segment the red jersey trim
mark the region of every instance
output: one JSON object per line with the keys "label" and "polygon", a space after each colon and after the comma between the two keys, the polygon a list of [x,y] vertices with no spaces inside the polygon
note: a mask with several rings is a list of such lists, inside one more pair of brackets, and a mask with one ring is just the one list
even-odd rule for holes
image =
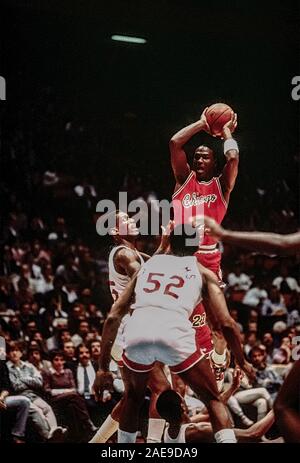
{"label": "red jersey trim", "polygon": [[198,351],[196,351],[190,356],[185,360],[179,364],[174,366],[169,366],[170,370],[174,373],[182,373],[186,371],[191,368],[202,359],[205,355],[200,348]]}
{"label": "red jersey trim", "polygon": [[199,185],[200,184],[210,185],[216,178],[217,177],[213,177],[211,180],[207,181],[198,181],[196,177],[196,180]]}
{"label": "red jersey trim", "polygon": [[220,194],[221,199],[226,209],[227,209],[228,205],[225,199],[223,194],[222,189],[220,182],[219,177],[216,177],[216,183],[218,187]]}
{"label": "red jersey trim", "polygon": [[185,187],[191,179],[193,177],[194,173],[194,171],[191,171],[191,172],[185,181],[177,191],[173,193],[172,198],[174,199]]}

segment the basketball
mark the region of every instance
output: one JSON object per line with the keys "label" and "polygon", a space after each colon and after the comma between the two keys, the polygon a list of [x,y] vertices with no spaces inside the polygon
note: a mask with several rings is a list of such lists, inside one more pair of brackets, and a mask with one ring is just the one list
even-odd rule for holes
{"label": "basketball", "polygon": [[231,118],[232,108],[226,104],[222,103],[217,103],[210,106],[205,113],[206,119],[211,131],[211,134],[217,136],[221,136],[224,125],[229,122]]}

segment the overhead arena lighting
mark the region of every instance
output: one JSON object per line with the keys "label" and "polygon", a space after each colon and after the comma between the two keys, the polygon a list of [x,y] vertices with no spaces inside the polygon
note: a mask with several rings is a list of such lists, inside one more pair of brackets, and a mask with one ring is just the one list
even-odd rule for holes
{"label": "overhead arena lighting", "polygon": [[144,44],[146,43],[146,39],[139,37],[130,36],[124,35],[112,35],[111,38],[112,40],[117,41],[131,43],[140,44]]}

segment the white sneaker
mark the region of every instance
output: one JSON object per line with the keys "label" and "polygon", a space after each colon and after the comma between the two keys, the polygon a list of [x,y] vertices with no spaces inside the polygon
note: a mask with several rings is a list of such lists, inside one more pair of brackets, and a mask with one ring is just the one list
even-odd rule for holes
{"label": "white sneaker", "polygon": [[245,415],[242,415],[240,418],[243,424],[247,427],[249,427],[253,425],[255,423]]}

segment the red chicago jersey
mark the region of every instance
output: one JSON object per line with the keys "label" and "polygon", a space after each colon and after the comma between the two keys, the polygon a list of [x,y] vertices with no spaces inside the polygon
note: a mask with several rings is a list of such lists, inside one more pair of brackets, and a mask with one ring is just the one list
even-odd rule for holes
{"label": "red chicago jersey", "polygon": [[[217,223],[221,223],[227,211],[227,204],[223,196],[221,187],[219,177],[214,177],[209,181],[197,181],[196,172],[192,171],[184,183],[172,196],[172,202],[174,213],[174,218],[175,224],[188,223],[191,218],[200,215],[212,217]],[[217,244],[214,238],[205,235],[201,243],[201,246],[209,246]]]}

